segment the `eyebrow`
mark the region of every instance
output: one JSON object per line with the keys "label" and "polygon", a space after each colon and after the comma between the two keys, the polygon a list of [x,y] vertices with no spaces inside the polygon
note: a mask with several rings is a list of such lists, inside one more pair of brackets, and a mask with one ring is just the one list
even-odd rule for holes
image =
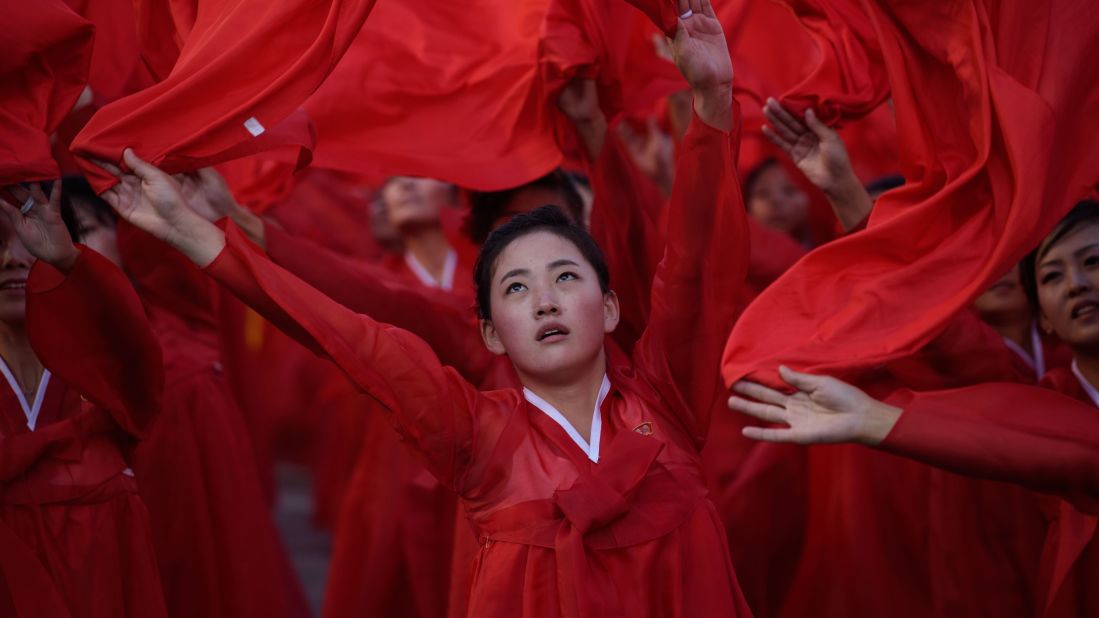
{"label": "eyebrow", "polygon": [[[547,266],[547,270],[552,270],[564,266],[571,266],[580,267],[577,263],[570,259],[564,258],[553,261]],[[499,282],[502,283],[508,279],[513,277],[525,275],[530,275],[530,270],[521,268],[510,270],[501,277]]]}
{"label": "eyebrow", "polygon": [[[1072,255],[1076,257],[1088,251],[1099,247],[1099,243],[1092,243],[1077,250]],[[1039,264],[1038,268],[1041,268],[1053,265],[1062,261],[1059,257],[1053,259],[1047,260]]]}

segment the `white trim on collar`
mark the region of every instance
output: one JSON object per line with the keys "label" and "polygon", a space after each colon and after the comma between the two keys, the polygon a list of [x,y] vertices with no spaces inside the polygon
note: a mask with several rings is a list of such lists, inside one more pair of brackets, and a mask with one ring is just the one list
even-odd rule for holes
{"label": "white trim on collar", "polygon": [[17,398],[27,419],[27,425],[31,432],[35,430],[37,421],[51,375],[49,369],[43,369],[43,373],[40,379],[33,404],[29,404],[17,380],[4,360],[0,357],[0,370]]}
{"label": "white trim on collar", "polygon": [[423,285],[434,288],[438,288],[447,291],[452,291],[457,263],[457,254],[454,249],[450,249],[447,254],[445,261],[441,280],[436,280],[411,252],[406,252],[404,255],[405,262],[413,273],[420,281]]}
{"label": "white trim on collar", "polygon": [[1004,336],[1005,345],[1023,359],[1026,364],[1034,370],[1037,378],[1040,379],[1046,374],[1046,365],[1044,355],[1044,348],[1042,340],[1036,324],[1032,322],[1030,332],[1031,344],[1034,351],[1033,355],[1026,352],[1026,350],[1010,339]]}
{"label": "white trim on collar", "polygon": [[1074,359],[1071,364],[1071,370],[1079,382],[1082,387],[1096,406],[1099,406],[1099,392],[1083,375],[1079,369],[1076,360]]}
{"label": "white trim on collar", "polygon": [[608,378],[604,375],[597,398],[593,415],[590,437],[590,443],[584,439],[570,422],[553,405],[546,401],[530,390],[524,387],[523,391],[525,399],[555,421],[567,434],[586,454],[592,462],[598,463],[601,433],[601,406],[609,392],[611,385]]}

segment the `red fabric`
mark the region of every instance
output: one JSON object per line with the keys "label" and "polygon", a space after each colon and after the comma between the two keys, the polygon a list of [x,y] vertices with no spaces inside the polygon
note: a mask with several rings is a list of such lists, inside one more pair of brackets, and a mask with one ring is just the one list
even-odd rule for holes
{"label": "red fabric", "polygon": [[[668,252],[656,275],[650,323],[630,360],[611,353],[607,368],[613,386],[604,404],[601,463],[595,467],[556,424],[511,389],[481,393],[439,362],[428,346],[410,334],[347,311],[257,255],[231,226],[227,248],[207,271],[281,326],[331,357],[358,384],[383,404],[390,420],[438,478],[461,494],[484,543],[475,571],[468,614],[480,616],[578,616],[596,613],[612,616],[749,615],[740,597],[713,506],[706,500],[698,454],[719,389],[704,367],[716,362],[719,350],[712,338],[733,319],[733,310],[717,301],[742,286],[747,266],[745,214],[737,193],[729,138],[696,122],[684,142],[671,209]],[[658,429],[646,437],[633,430],[647,421]]]}
{"label": "red fabric", "polygon": [[47,378],[34,431],[30,429],[17,394],[10,388],[0,390],[0,538],[0,614],[22,618],[104,618],[108,616],[166,618],[149,530],[149,519],[133,478],[126,473],[128,464],[124,453],[159,410],[163,377],[160,352],[139,303],[124,276],[104,258],[84,248],[68,276],[39,261],[32,270],[27,284],[27,334],[39,358],[53,374]]}
{"label": "red fabric", "polygon": [[95,43],[92,54],[88,83],[93,92],[95,105],[100,106],[148,86],[157,80],[142,60],[133,0],[65,0],[71,8],[95,26]]}
{"label": "red fabric", "polygon": [[[310,137],[304,124],[296,125],[292,135],[272,135],[266,131],[256,139],[253,135],[260,127],[247,128],[254,121],[269,131],[289,116],[320,86],[351,43],[373,6],[373,0],[298,0],[273,4],[264,0],[204,0],[196,4],[193,29],[187,35],[179,58],[168,77],[155,85],[102,108],[75,139],[71,149],[85,159],[96,158],[120,164],[122,151],[130,146],[141,156],[170,173],[186,171],[289,144],[299,146],[298,165],[308,162],[307,145]],[[96,190],[105,190],[117,181],[96,165],[86,161],[83,166]]]}
{"label": "red fabric", "polygon": [[44,0],[36,3],[6,2],[0,4],[0,21],[9,27],[0,47],[0,153],[0,186],[23,182],[57,178],[58,168],[51,155],[50,135],[69,113],[85,86],[92,57],[93,27],[67,7],[61,0]]}
{"label": "red fabric", "polygon": [[357,173],[372,185],[394,174],[437,178],[478,190],[497,190],[516,186],[545,175],[561,161],[537,78],[537,40],[548,0],[518,0],[513,2],[428,0],[419,2],[382,2],[331,77],[305,105],[318,127],[319,141],[314,160],[316,166]]}
{"label": "red fabric", "polygon": [[[722,369],[728,383],[757,370],[770,374],[780,362],[821,373],[836,373],[869,366],[911,353],[932,338],[952,316],[1030,250],[1099,175],[1099,153],[1089,139],[1099,121],[1099,66],[1089,60],[1099,53],[1099,35],[1089,2],[1076,0],[990,9],[979,0],[917,5],[866,1],[863,6],[878,36],[867,48],[881,47],[901,135],[902,170],[910,183],[878,200],[866,232],[841,239],[811,254],[767,291],[743,314],[730,338]],[[824,118],[863,113],[880,91],[860,94],[852,104],[842,98],[854,88],[842,86],[819,91],[830,100],[816,102]],[[876,66],[867,61],[858,76],[876,75]],[[1044,43],[1056,35],[1057,45]],[[782,323],[780,333],[769,326]]]}
{"label": "red fabric", "polygon": [[152,519],[154,544],[161,571],[165,600],[173,615],[221,617],[252,616],[292,617],[308,615],[303,596],[270,516],[257,473],[248,433],[223,373],[219,334],[219,311],[214,284],[186,258],[163,243],[127,224],[119,225],[119,247],[128,272],[133,277],[164,352],[165,372],[164,408],[136,450],[134,467]]}
{"label": "red fabric", "polygon": [[674,37],[680,14],[677,0],[626,0],[640,10],[668,37]]}

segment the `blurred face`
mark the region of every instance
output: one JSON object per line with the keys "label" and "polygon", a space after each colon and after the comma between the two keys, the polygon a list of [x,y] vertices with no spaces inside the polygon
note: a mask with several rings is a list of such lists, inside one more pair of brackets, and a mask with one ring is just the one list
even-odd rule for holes
{"label": "blurred face", "polygon": [[974,301],[974,308],[980,315],[983,320],[993,323],[997,323],[1007,320],[1031,320],[1029,303],[1022,285],[1018,265],[1017,265]]}
{"label": "blurred face", "polygon": [[1043,328],[1051,329],[1073,349],[1094,350],[1099,347],[1099,223],[1084,224],[1061,239],[1040,257],[1036,266],[1037,291],[1041,312],[1040,318]]}
{"label": "blurred face", "polygon": [[530,376],[546,383],[568,383],[590,371],[593,363],[601,362],[604,336],[617,326],[619,314],[617,297],[611,292],[603,294],[596,272],[571,241],[549,232],[533,232],[515,240],[501,252],[492,274],[491,319],[482,321],[482,333],[488,349],[497,354],[507,354],[521,376]]}
{"label": "blurred face", "polygon": [[93,207],[82,200],[74,199],[72,203],[80,242],[107,258],[116,265],[121,267],[121,258],[117,242],[117,233],[115,225],[98,220],[93,213]]}
{"label": "blurred face", "polygon": [[25,248],[6,220],[0,220],[0,240],[2,244],[0,258],[0,322],[12,326],[21,326],[25,320],[26,284],[29,271],[35,259]]}
{"label": "blurred face", "polygon": [[808,222],[809,197],[795,184],[781,165],[773,164],[760,173],[753,186],[750,194],[746,196],[749,213],[756,221],[768,227],[785,233],[799,239],[803,236]]}
{"label": "blurred face", "polygon": [[389,223],[399,230],[410,226],[439,225],[441,208],[451,200],[452,186],[432,179],[401,176],[392,178],[383,188],[382,196]]}

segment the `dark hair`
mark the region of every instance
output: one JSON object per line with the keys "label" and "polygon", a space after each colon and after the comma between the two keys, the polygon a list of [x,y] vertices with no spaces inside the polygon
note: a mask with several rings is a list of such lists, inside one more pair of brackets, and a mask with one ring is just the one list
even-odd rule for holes
{"label": "dark hair", "polygon": [[491,299],[492,279],[496,261],[505,248],[517,239],[534,232],[546,231],[572,242],[595,270],[603,293],[610,292],[609,272],[602,252],[598,245],[586,230],[568,217],[556,206],[544,205],[528,213],[518,214],[490,233],[480,250],[474,269],[474,279],[478,312],[481,319],[491,320]]}
{"label": "dark hair", "polygon": [[64,176],[62,180],[61,216],[73,240],[77,242],[82,241],[75,213],[74,201],[78,201],[88,206],[88,213],[97,221],[105,225],[114,226],[117,221],[117,216],[113,209],[103,199],[98,196],[85,178],[79,175]]}
{"label": "dark hair", "polygon": [[778,164],[778,160],[772,157],[768,157],[755,166],[745,175],[742,188],[742,193],[746,205],[755,186],[764,172]]}
{"label": "dark hair", "polygon": [[583,200],[575,185],[572,177],[565,171],[557,169],[544,176],[523,185],[507,190],[484,192],[472,191],[469,196],[470,213],[466,223],[466,231],[475,244],[483,244],[496,224],[507,212],[507,207],[519,192],[528,189],[544,189],[556,191],[561,195],[562,203],[556,205],[564,210],[576,222],[583,221]]}
{"label": "dark hair", "polygon": [[1025,257],[1020,265],[1020,278],[1028,299],[1034,311],[1040,311],[1037,286],[1037,264],[1048,252],[1055,245],[1070,233],[1088,223],[1099,223],[1099,201],[1087,199],[1077,203],[1036,248]]}
{"label": "dark hair", "polygon": [[866,190],[872,196],[876,196],[891,190],[903,186],[905,182],[904,176],[897,174],[892,174],[876,178],[866,185]]}

